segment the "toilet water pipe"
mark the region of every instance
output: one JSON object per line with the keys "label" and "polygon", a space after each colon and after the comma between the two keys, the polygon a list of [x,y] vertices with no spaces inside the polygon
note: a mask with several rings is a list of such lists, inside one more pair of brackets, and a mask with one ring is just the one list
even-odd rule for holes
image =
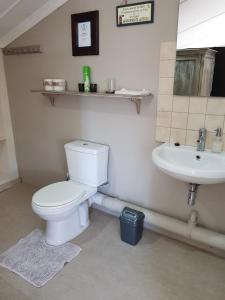
{"label": "toilet water pipe", "polygon": [[111,197],[101,193],[97,193],[89,199],[91,205],[96,208],[117,216],[119,216],[124,207],[128,206],[134,209],[141,211],[145,214],[145,220],[144,226],[148,228],[151,226],[154,226],[160,229],[166,230],[196,242],[199,242],[211,247],[221,250],[225,250],[225,235],[202,227],[197,226],[198,213],[194,210],[191,214],[188,223],[184,222],[168,216],[155,212],[149,209],[143,208],[138,206],[121,200],[116,198]]}

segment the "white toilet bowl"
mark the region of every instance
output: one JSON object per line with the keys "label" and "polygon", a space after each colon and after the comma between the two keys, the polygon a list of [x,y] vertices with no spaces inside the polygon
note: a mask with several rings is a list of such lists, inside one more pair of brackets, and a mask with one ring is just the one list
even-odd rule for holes
{"label": "white toilet bowl", "polygon": [[74,238],[89,226],[88,203],[88,198],[92,196],[97,192],[97,188],[78,183],[71,181],[63,181],[65,182],[60,182],[49,185],[41,189],[34,194],[32,200],[32,210],[43,219],[47,221],[45,237],[48,244],[53,245],[60,245]]}
{"label": "white toilet bowl", "polygon": [[98,187],[107,182],[108,152],[110,148],[106,145],[98,144],[86,141],[78,140],[65,144],[65,149],[68,168],[68,173],[70,180],[51,184],[41,189],[34,194],[32,200],[32,205],[33,211],[43,219],[47,221],[45,237],[48,244],[55,245],[60,245],[74,238],[89,226],[88,203],[88,199],[96,193]]}

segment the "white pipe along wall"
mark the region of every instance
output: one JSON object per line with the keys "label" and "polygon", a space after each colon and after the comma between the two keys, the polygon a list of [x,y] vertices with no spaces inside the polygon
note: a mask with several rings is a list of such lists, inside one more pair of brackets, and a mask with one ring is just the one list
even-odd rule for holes
{"label": "white pipe along wall", "polygon": [[196,242],[199,242],[211,247],[221,250],[225,250],[225,235],[202,227],[197,226],[197,212],[193,211],[188,222],[186,223],[177,219],[170,217],[164,215],[132,204],[121,200],[116,198],[111,197],[101,193],[97,193],[89,199],[90,203],[93,207],[101,209],[107,212],[117,216],[120,214],[123,208],[127,206],[137,210],[142,211],[145,215],[144,227],[148,228],[154,226],[160,229],[166,230],[178,235]]}

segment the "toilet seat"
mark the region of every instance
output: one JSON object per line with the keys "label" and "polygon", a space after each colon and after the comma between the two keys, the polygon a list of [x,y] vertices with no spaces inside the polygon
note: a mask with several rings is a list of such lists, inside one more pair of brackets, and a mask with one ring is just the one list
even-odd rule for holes
{"label": "toilet seat", "polygon": [[64,182],[59,182],[51,184],[41,189],[34,194],[32,200],[33,204],[34,204],[41,207],[57,207],[64,206],[72,202],[75,204],[80,201],[81,198],[85,195],[86,191],[86,190],[83,185],[70,181],[62,181]]}

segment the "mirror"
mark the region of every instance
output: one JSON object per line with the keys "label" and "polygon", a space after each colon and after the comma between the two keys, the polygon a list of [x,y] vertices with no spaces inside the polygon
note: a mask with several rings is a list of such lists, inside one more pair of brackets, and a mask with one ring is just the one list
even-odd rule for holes
{"label": "mirror", "polygon": [[174,83],[174,95],[197,96],[204,96],[225,97],[225,36],[223,32],[223,29],[225,25],[225,0],[217,0],[213,1],[209,0],[180,0],[178,24],[177,45],[177,50]]}

